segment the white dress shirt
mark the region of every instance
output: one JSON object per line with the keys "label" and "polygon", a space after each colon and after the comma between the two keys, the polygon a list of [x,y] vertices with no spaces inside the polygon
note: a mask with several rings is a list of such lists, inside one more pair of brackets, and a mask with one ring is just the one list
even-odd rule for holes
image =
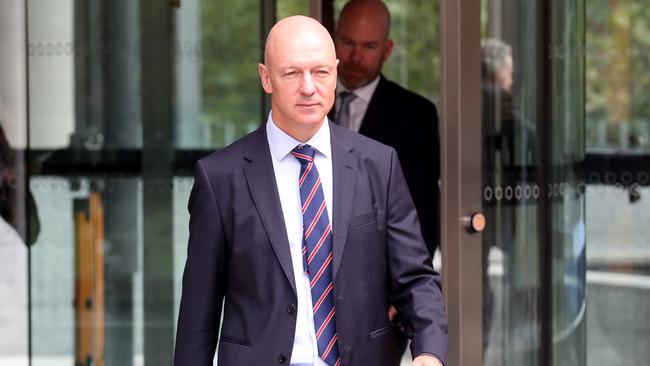
{"label": "white dress shirt", "polygon": [[[354,93],[357,97],[350,102],[350,129],[355,132],[359,132],[363,119],[369,103],[378,85],[381,76],[377,76],[372,82],[362,87],[352,90],[345,88],[340,80],[337,83],[336,93],[338,97],[341,92],[346,91]],[[340,98],[337,98],[336,109],[336,115],[338,115],[341,107],[339,102]]]}
{"label": "white dress shirt", "polygon": [[[304,273],[302,252],[303,222],[299,186],[300,162],[290,152],[298,145],[304,144],[280,130],[271,117],[270,113],[266,125],[267,137],[272,157],[273,167],[289,243],[298,300],[297,309],[297,321],[291,361],[291,365],[300,364],[312,364],[316,366],[327,366],[319,357],[314,328],[311,293],[308,276]],[[332,162],[329,125],[326,118],[321,127],[315,135],[305,143],[316,149],[315,162],[321,181],[330,223],[332,222],[332,201],[333,193]]]}

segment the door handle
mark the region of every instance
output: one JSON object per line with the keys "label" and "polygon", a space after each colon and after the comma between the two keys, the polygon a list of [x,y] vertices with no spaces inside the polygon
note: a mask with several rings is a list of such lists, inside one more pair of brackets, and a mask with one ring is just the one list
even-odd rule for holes
{"label": "door handle", "polygon": [[469,233],[480,233],[485,229],[486,225],[486,219],[483,213],[479,212],[475,212],[470,215],[462,217],[462,221],[465,228]]}

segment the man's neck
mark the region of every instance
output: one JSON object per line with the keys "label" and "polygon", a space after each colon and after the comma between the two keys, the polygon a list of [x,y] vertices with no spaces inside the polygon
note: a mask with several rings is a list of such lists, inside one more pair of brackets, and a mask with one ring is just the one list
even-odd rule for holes
{"label": "man's neck", "polygon": [[305,143],[311,139],[318,131],[321,127],[325,120],[325,117],[321,122],[315,125],[311,125],[296,127],[288,128],[286,124],[280,122],[274,119],[272,120],[275,125],[282,131],[293,138],[300,142]]}

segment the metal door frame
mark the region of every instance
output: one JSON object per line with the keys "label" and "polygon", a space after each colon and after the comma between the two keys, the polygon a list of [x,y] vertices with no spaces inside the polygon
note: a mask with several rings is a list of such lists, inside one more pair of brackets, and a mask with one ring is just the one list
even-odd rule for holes
{"label": "metal door frame", "polygon": [[473,365],[483,365],[482,294],[482,242],[480,234],[471,234],[466,228],[463,219],[475,212],[480,212],[482,204],[481,197],[481,109],[480,20],[481,0],[440,0],[441,72],[441,141],[442,145],[441,170],[441,224],[443,272],[443,287],[449,323],[449,343],[448,366]]}

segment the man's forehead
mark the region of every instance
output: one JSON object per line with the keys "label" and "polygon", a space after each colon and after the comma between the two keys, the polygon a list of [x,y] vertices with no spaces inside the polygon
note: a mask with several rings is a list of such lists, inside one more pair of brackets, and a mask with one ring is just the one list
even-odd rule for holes
{"label": "man's forehead", "polygon": [[317,67],[333,67],[336,63],[336,58],[331,53],[324,50],[293,50],[279,53],[272,58],[274,66],[281,68],[299,67],[300,68],[306,67],[310,68]]}
{"label": "man's forehead", "polygon": [[269,46],[267,57],[275,63],[315,63],[313,62],[330,63],[335,62],[335,52],[331,39],[325,40],[318,38],[311,37],[303,35],[292,35],[283,40],[275,40],[273,44]]}
{"label": "man's forehead", "polygon": [[327,31],[320,23],[311,18],[300,16],[293,16],[281,20],[272,28],[267,38],[266,52],[281,52],[289,50],[293,48],[305,48],[311,46],[318,48],[322,47],[326,48],[333,45],[332,40]]}

